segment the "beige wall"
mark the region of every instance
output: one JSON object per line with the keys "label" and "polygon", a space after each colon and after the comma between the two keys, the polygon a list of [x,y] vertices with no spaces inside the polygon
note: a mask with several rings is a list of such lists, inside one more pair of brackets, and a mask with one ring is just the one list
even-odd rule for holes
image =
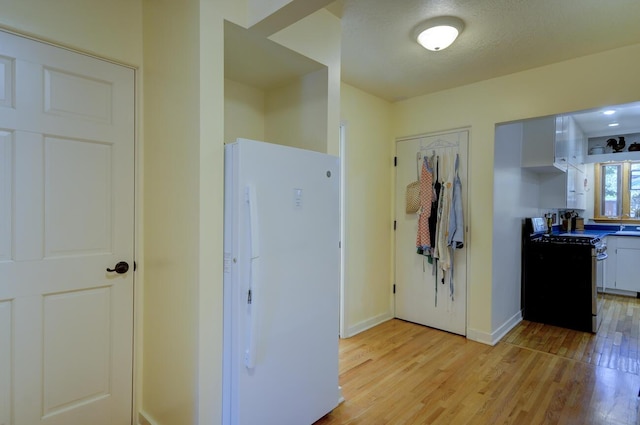
{"label": "beige wall", "polygon": [[265,95],[264,91],[251,86],[234,81],[229,79],[225,79],[224,92],[224,142],[228,143],[232,142],[238,138],[246,138],[254,140],[265,140]]}
{"label": "beige wall", "polygon": [[340,97],[341,21],[327,10],[323,9],[275,34],[269,38],[328,67],[327,122],[327,144],[324,152],[335,155],[339,154]]}
{"label": "beige wall", "polygon": [[282,87],[271,89],[266,92],[265,103],[265,141],[326,153],[327,149],[327,70],[323,69],[303,76]]}
{"label": "beige wall", "polygon": [[66,0],[62,6],[60,2],[47,0],[0,0],[0,26],[42,39],[126,64],[137,66],[142,65],[141,0]]}
{"label": "beige wall", "polygon": [[145,144],[144,167],[144,250],[143,267],[145,282],[143,317],[144,326],[142,367],[143,371],[141,409],[148,417],[160,424],[173,424],[196,423],[198,365],[199,229],[199,153],[200,148],[199,75],[199,1],[160,2],[144,1],[143,33],[144,37],[144,120]]}
{"label": "beige wall", "polygon": [[225,80],[225,143],[233,142],[237,137],[259,140],[322,152],[326,152],[327,142],[327,70],[323,69],[292,80],[287,84],[264,91],[254,87],[228,79]]}
{"label": "beige wall", "polygon": [[391,128],[391,103],[346,84],[341,85],[341,116],[345,126],[346,160],[346,218],[344,247],[345,251],[345,282],[344,301],[345,307],[344,336],[350,336],[392,317],[392,284],[393,280],[391,264],[393,239],[392,224],[393,220],[392,183],[394,174],[393,159],[395,146]]}
{"label": "beige wall", "polygon": [[[640,66],[640,45],[635,45],[502,77],[425,96],[417,97],[393,104],[393,136],[398,137],[470,126],[469,163],[469,221],[470,231],[468,247],[468,333],[470,338],[489,342],[500,324],[492,323],[492,271],[493,161],[495,124],[502,122],[640,100],[640,83],[637,70]],[[495,302],[504,302],[498,297]]]}

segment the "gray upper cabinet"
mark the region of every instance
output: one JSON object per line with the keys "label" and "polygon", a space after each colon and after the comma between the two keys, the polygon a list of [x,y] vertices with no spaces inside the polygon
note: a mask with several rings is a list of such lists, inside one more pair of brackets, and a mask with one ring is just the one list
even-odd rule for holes
{"label": "gray upper cabinet", "polygon": [[585,177],[583,160],[586,140],[581,129],[570,116],[560,116],[556,117],[546,117],[528,120],[523,123],[521,166],[525,168],[540,174],[540,201],[539,206],[543,208],[578,209],[582,210],[586,209]]}
{"label": "gray upper cabinet", "polygon": [[536,172],[546,173],[551,172],[566,172],[568,163],[568,138],[562,134],[563,117],[544,117],[530,120],[523,122],[523,138],[521,162],[521,166]]}

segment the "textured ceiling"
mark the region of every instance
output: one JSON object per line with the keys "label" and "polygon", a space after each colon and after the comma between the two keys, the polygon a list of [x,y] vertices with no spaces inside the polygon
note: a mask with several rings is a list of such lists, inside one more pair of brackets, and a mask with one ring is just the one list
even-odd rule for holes
{"label": "textured ceiling", "polygon": [[[640,0],[338,0],[327,8],[342,19],[342,81],[388,100],[393,101],[438,91],[619,47],[640,43]],[[437,52],[427,51],[417,44],[411,35],[414,27],[424,20],[441,15],[455,15],[465,21],[465,29],[453,45],[445,50]]]}

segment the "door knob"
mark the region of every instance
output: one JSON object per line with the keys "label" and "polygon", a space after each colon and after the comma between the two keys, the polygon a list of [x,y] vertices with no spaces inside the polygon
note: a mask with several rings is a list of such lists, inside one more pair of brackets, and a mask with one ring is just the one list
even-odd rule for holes
{"label": "door knob", "polygon": [[129,270],[129,266],[127,262],[122,261],[117,263],[113,269],[107,268],[106,271],[109,272],[115,272],[119,274],[123,274],[127,272]]}

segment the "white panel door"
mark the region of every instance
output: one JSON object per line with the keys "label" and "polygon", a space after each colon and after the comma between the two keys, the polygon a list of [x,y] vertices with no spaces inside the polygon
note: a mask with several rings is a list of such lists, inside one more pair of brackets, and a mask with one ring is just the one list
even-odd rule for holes
{"label": "white panel door", "polygon": [[[395,317],[461,335],[466,335],[466,306],[467,288],[466,265],[466,248],[454,250],[453,261],[454,271],[453,275],[454,289],[452,297],[449,282],[449,274],[444,275],[440,269],[434,274],[434,265],[429,263],[426,258],[416,253],[416,236],[418,228],[418,214],[406,214],[405,201],[406,186],[417,179],[416,160],[418,151],[430,155],[434,152],[442,157],[446,145],[457,145],[460,158],[459,174],[462,184],[462,201],[466,218],[467,192],[467,174],[466,170],[467,158],[468,132],[462,131],[453,133],[422,137],[413,139],[398,141],[396,145],[397,164],[396,171],[396,191],[395,208],[396,220],[395,243]],[[428,146],[434,146],[434,150],[423,150]],[[441,164],[440,176],[445,172]]]}
{"label": "white panel door", "polygon": [[0,31],[0,425],[131,425],[133,297],[133,268],[123,273],[106,271],[122,260],[133,266],[134,180],[134,73],[130,69]]}

